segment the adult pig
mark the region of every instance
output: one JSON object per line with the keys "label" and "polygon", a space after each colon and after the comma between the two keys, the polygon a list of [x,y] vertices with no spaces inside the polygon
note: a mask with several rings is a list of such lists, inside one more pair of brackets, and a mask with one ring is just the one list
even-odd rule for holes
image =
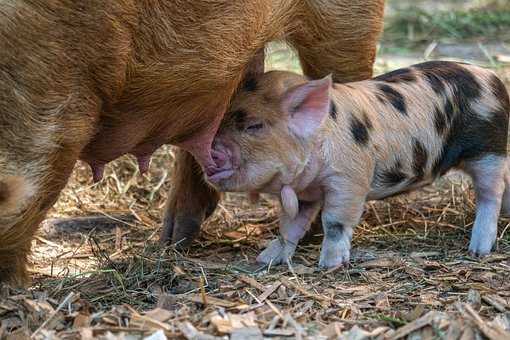
{"label": "adult pig", "polygon": [[137,157],[142,171],[146,168],[152,152],[165,142],[182,148],[177,157],[178,162],[163,235],[173,235],[174,240],[195,234],[206,211],[215,205],[217,194],[200,181],[202,171],[215,171],[216,163],[211,159],[210,145],[230,99],[243,80],[250,87],[248,73],[262,70],[264,43],[277,39],[285,39],[297,49],[307,76],[316,77],[332,72],[338,82],[370,77],[375,50],[375,42],[381,29],[383,1],[304,1],[292,0],[270,1],[257,0],[237,1],[216,0],[174,1],[118,0],[107,1],[39,0],[11,0],[0,6],[0,198],[0,280],[20,284],[27,281],[27,257],[37,227],[64,187],[76,161],[82,159],[91,165],[95,180],[100,180],[105,164],[128,152]]}

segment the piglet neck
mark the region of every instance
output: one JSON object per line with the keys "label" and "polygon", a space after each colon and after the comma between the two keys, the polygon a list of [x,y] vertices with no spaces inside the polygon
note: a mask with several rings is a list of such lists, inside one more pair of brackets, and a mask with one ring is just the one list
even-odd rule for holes
{"label": "piglet neck", "polygon": [[317,142],[314,146],[308,158],[301,167],[296,170],[291,179],[284,179],[282,182],[282,190],[285,185],[287,185],[290,187],[296,192],[300,192],[306,190],[309,185],[316,181],[322,171],[324,164],[321,156],[322,152],[322,142]]}

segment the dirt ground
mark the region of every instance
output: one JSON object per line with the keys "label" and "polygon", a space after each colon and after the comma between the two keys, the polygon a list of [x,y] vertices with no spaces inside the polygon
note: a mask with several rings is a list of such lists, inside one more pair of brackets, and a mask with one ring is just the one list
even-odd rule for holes
{"label": "dirt ground", "polygon": [[[149,173],[141,177],[133,158],[125,157],[107,166],[104,181],[93,186],[89,169],[83,164],[78,164],[70,181],[33,244],[32,269],[33,285],[24,291],[3,286],[0,291],[0,339],[163,339],[167,338],[200,339],[420,339],[510,339],[510,219],[500,218],[496,251],[482,260],[469,257],[466,251],[473,222],[475,202],[468,178],[455,173],[423,190],[383,201],[367,203],[362,221],[355,231],[351,267],[325,271],[317,269],[321,235],[312,236],[300,247],[290,265],[265,267],[255,263],[256,256],[277,233],[277,205],[273,198],[264,196],[253,205],[241,194],[226,194],[213,217],[208,220],[200,236],[188,252],[180,252],[172,247],[162,248],[158,243],[162,215],[173,166],[172,148],[164,147],[153,157]],[[427,41],[402,50],[383,38],[375,70],[380,73],[427,59],[462,59],[493,68],[510,87],[510,32],[507,40],[492,40],[480,37],[464,41],[445,39]],[[299,65],[290,51],[280,44],[273,44],[267,68],[299,70]],[[64,218],[96,215],[95,223],[68,224]],[[393,0],[389,12],[399,11]]]}

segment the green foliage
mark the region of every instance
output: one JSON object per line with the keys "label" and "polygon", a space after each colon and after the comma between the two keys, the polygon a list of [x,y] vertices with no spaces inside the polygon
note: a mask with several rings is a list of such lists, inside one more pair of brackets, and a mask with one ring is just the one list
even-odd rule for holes
{"label": "green foliage", "polygon": [[444,39],[465,40],[474,38],[488,40],[499,40],[510,41],[510,6],[504,6],[500,8],[491,8],[434,12],[430,13],[424,10],[415,7],[402,12],[395,16],[388,19],[384,35],[384,40],[400,43],[416,43]]}

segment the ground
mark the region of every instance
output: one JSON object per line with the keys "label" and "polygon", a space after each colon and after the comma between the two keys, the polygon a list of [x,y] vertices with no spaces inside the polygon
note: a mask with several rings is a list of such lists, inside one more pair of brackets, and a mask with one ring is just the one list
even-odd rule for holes
{"label": "ground", "polygon": [[[150,172],[141,177],[133,158],[125,157],[108,166],[103,182],[92,186],[90,172],[84,164],[78,164],[71,180],[35,241],[31,269],[33,284],[27,291],[4,287],[0,292],[0,339],[53,338],[163,339],[168,338],[211,339],[215,337],[242,339],[263,337],[373,339],[398,338],[421,339],[510,339],[510,230],[510,219],[500,219],[496,252],[482,260],[469,257],[466,250],[473,221],[475,204],[469,180],[456,173],[430,187],[409,195],[367,204],[362,221],[356,230],[353,243],[354,253],[351,268],[324,271],[317,268],[320,247],[316,237],[300,247],[291,265],[266,268],[256,264],[255,257],[277,233],[277,206],[272,198],[264,196],[257,204],[250,204],[243,195],[227,195],[190,250],[182,254],[171,247],[161,248],[157,241],[173,161],[172,148],[164,147],[152,160]],[[426,59],[449,58],[466,60],[492,68],[510,85],[510,9],[507,1],[425,1],[409,2],[389,1],[386,30],[380,45],[376,68],[379,73]],[[300,70],[298,64],[286,46],[273,44],[268,62],[268,68]],[[64,223],[54,224],[51,218],[97,215],[98,223],[84,224],[76,231]]]}

